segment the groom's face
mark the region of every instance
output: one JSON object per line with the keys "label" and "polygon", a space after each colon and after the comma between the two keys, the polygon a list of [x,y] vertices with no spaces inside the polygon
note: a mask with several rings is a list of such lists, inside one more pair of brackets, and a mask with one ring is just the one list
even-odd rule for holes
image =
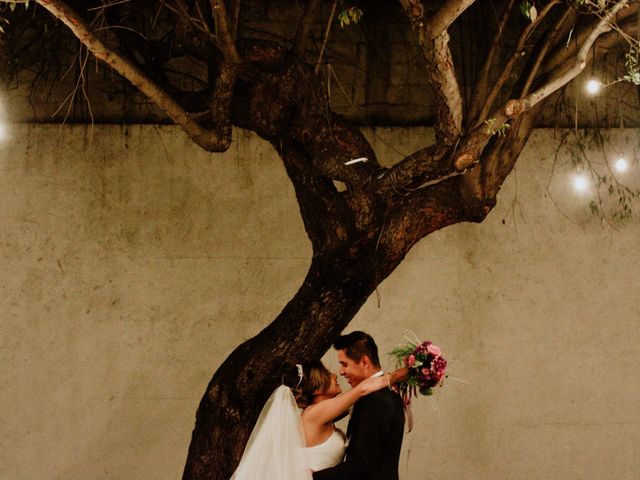
{"label": "groom's face", "polygon": [[341,377],[342,375],[353,388],[369,376],[365,373],[366,367],[365,368],[364,356],[360,362],[356,362],[347,356],[344,350],[338,350],[338,360],[341,366],[340,371]]}

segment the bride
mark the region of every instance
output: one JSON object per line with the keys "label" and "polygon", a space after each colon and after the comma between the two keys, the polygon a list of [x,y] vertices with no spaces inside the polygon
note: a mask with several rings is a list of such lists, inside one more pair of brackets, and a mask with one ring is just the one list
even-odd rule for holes
{"label": "bride", "polygon": [[298,364],[283,376],[283,385],[279,386],[267,401],[252,432],[240,462],[231,480],[312,480],[312,472],[336,465],[342,460],[346,447],[345,435],[334,425],[334,421],[344,415],[361,397],[390,386],[394,374],[388,374],[367,379],[343,394],[335,376],[319,360],[302,364]]}

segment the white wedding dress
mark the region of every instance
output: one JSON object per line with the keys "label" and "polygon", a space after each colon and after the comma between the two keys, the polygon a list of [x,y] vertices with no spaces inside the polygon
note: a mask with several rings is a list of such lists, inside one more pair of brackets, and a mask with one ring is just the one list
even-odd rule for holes
{"label": "white wedding dress", "polygon": [[318,445],[306,449],[309,466],[313,471],[317,471],[334,466],[342,461],[346,448],[345,437],[341,430],[336,429],[326,441]]}
{"label": "white wedding dress", "polygon": [[344,436],[337,428],[326,441],[316,446],[308,448],[305,445],[304,434],[300,417],[300,413],[290,388],[283,385],[277,388],[267,401],[250,436],[239,465],[230,480],[312,480],[312,472],[333,466],[341,461],[346,447]]}

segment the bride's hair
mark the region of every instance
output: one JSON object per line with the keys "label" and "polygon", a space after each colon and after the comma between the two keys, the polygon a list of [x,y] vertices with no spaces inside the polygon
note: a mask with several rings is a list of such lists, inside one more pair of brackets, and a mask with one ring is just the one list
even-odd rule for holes
{"label": "bride's hair", "polygon": [[283,384],[291,388],[293,394],[297,404],[301,408],[305,408],[313,402],[314,392],[327,390],[330,386],[332,380],[330,371],[318,360],[302,363],[302,378],[300,378],[300,371],[296,365],[286,372],[283,378]]}

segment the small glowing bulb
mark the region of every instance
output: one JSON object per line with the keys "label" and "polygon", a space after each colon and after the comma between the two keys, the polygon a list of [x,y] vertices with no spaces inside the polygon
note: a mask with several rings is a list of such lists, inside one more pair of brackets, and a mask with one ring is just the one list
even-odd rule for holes
{"label": "small glowing bulb", "polygon": [[598,80],[592,79],[588,81],[586,85],[586,89],[589,94],[594,95],[600,92],[602,85]]}
{"label": "small glowing bulb", "polygon": [[615,169],[619,172],[623,172],[627,170],[628,168],[628,164],[627,160],[623,158],[620,158],[615,161],[614,165]]}
{"label": "small glowing bulb", "polygon": [[586,176],[582,174],[581,174],[574,176],[573,183],[574,187],[576,191],[580,192],[584,192],[588,189],[589,185],[589,182]]}

